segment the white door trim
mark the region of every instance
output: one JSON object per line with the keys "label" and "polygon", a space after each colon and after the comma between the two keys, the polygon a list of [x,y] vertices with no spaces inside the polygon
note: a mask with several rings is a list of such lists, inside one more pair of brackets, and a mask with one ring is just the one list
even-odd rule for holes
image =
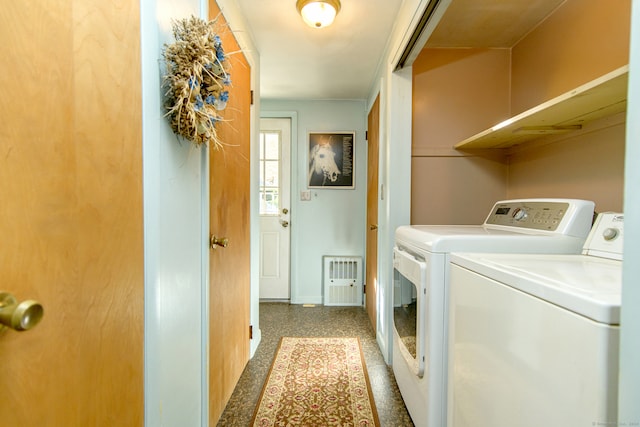
{"label": "white door trim", "polygon": [[[296,277],[299,247],[298,235],[295,224],[299,223],[297,216],[299,208],[299,201],[296,196],[300,190],[298,180],[295,174],[296,166],[298,159],[298,120],[296,111],[262,111],[260,118],[289,118],[291,121],[291,136],[290,159],[290,193],[291,197],[290,204],[290,222],[295,225],[291,228],[290,235],[290,278]],[[295,301],[297,296],[295,286],[290,286],[290,301]]]}

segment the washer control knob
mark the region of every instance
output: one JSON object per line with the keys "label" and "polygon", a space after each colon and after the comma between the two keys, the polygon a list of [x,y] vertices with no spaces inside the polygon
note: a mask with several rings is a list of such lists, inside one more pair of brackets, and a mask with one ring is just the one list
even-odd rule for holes
{"label": "washer control knob", "polygon": [[619,232],[620,231],[616,228],[606,228],[603,232],[603,237],[606,241],[610,241],[614,239],[618,236]]}
{"label": "washer control knob", "polygon": [[527,217],[527,213],[525,209],[520,208],[516,208],[513,213],[512,216],[516,221],[520,221],[526,218]]}

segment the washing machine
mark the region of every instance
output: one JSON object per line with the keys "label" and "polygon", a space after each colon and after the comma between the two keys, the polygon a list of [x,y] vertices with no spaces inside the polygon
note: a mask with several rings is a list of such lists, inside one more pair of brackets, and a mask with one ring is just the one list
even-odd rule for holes
{"label": "washing machine", "polygon": [[394,275],[393,294],[393,348],[392,365],[398,386],[414,424],[419,427],[442,427],[446,425],[447,373],[448,290],[450,253],[456,251],[478,252],[549,253],[580,253],[593,221],[594,202],[571,199],[519,199],[496,202],[482,225],[425,225],[403,226],[396,229],[393,256]]}
{"label": "washing machine", "polygon": [[516,426],[520,427],[617,425],[618,356],[623,242],[623,215],[615,213],[599,214],[580,255],[490,254],[451,254],[451,281],[447,427]]}

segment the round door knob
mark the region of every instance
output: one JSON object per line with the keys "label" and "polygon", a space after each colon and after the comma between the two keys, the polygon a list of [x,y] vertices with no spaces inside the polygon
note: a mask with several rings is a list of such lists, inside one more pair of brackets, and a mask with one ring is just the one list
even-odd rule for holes
{"label": "round door knob", "polygon": [[377,230],[378,228],[378,226],[374,224],[371,224],[369,227],[370,230]]}
{"label": "round door knob", "polygon": [[43,316],[44,311],[42,305],[36,301],[32,300],[28,300],[18,303],[15,297],[9,293],[5,292],[0,292],[0,330],[3,325],[19,331],[25,331],[30,329],[39,323]]}
{"label": "round door knob", "polygon": [[281,224],[283,228],[287,228],[289,226],[289,222],[287,221],[281,220],[283,221],[280,221]]}
{"label": "round door knob", "polygon": [[227,247],[229,243],[229,239],[224,237],[223,238],[219,238],[214,235],[211,235],[210,241],[210,245],[211,249],[215,249],[219,246],[225,248]]}

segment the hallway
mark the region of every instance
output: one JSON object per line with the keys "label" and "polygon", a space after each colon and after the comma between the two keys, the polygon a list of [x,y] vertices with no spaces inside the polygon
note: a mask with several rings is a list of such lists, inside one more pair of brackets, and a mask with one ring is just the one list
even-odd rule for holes
{"label": "hallway", "polygon": [[358,307],[327,307],[323,306],[309,307],[284,303],[260,303],[260,322],[262,333],[262,340],[255,355],[248,363],[219,421],[217,426],[248,426],[281,336],[356,336],[360,338],[369,377],[380,421],[381,426],[413,426],[396,384],[391,367],[386,366],[379,349],[365,309]]}

